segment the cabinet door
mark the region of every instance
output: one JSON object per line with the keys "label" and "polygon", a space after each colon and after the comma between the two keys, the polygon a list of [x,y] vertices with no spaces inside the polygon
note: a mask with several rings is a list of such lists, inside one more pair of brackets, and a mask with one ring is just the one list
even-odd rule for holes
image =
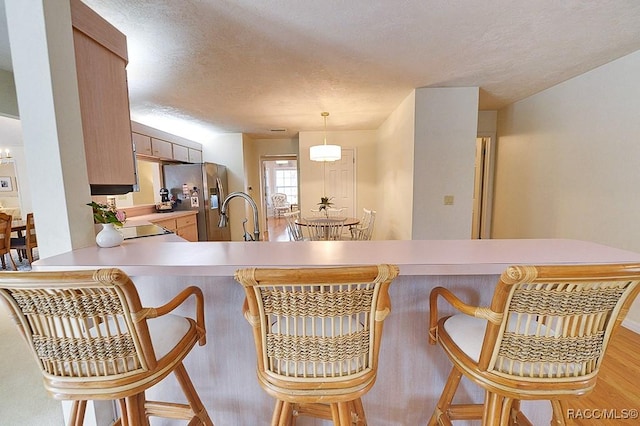
{"label": "cabinet door", "polygon": [[176,144],[173,144],[173,159],[179,161],[189,162],[189,159],[188,148],[184,146]]}
{"label": "cabinet door", "polygon": [[151,137],[152,155],[161,158],[169,159],[173,159],[172,147],[172,143],[158,139],[152,138]]}
{"label": "cabinet door", "polygon": [[132,135],[135,146],[136,155],[137,154],[147,155],[151,156],[152,154],[151,142],[151,138],[148,136],[140,134],[134,132]]}
{"label": "cabinet door", "polygon": [[185,239],[185,240],[194,242],[198,241],[198,232],[197,228],[196,215],[190,215],[188,216],[180,217],[176,219],[177,235]]}
{"label": "cabinet door", "polygon": [[127,81],[125,68],[127,63],[126,37],[80,1],[74,0],[71,4],[74,46],[75,50],[79,96],[89,184],[94,185],[132,185],[136,184]]}
{"label": "cabinet door", "polygon": [[178,229],[177,235],[186,240],[192,242],[197,242],[198,240],[197,228],[195,225],[185,228]]}
{"label": "cabinet door", "polygon": [[189,148],[188,151],[189,160],[187,160],[191,163],[202,163],[202,151]]}

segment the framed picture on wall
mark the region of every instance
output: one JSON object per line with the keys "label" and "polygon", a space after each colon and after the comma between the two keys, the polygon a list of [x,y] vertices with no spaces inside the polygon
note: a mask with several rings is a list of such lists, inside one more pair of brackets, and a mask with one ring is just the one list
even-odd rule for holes
{"label": "framed picture on wall", "polygon": [[8,192],[13,190],[11,177],[7,176],[3,176],[1,177],[0,178],[0,192]]}

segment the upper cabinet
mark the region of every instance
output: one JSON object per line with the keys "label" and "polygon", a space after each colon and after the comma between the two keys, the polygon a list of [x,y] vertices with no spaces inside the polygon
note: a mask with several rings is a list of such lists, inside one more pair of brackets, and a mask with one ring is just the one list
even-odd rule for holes
{"label": "upper cabinet", "polygon": [[140,133],[132,133],[132,137],[135,148],[136,155],[137,154],[151,156],[153,155],[152,147],[151,142],[151,137],[146,135],[138,134]]}
{"label": "upper cabinet", "polygon": [[88,176],[92,194],[108,193],[113,194],[130,192],[136,183],[134,154],[132,141],[126,67],[128,61],[126,37],[114,27],[79,0],[71,0],[71,9],[78,84]]}
{"label": "upper cabinet", "polygon": [[188,154],[189,162],[192,163],[202,163],[203,161],[202,151],[190,148],[188,150]]}
{"label": "upper cabinet", "polygon": [[189,160],[189,156],[188,154],[189,148],[181,145],[174,144],[173,147],[173,159],[177,161],[187,162],[191,162]]}
{"label": "upper cabinet", "polygon": [[152,155],[159,158],[166,159],[174,159],[173,154],[172,144],[166,141],[154,138],[151,138]]}
{"label": "upper cabinet", "polygon": [[132,136],[135,146],[136,156],[146,159],[170,161],[188,163],[202,163],[202,145],[196,142],[132,121],[131,120]]}

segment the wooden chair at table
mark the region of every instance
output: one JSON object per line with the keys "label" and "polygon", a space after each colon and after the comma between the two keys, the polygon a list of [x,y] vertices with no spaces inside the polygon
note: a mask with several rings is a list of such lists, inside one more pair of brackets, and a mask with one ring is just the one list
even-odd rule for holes
{"label": "wooden chair at table", "polygon": [[[74,401],[70,425],[82,425],[87,400],[118,400],[122,418],[116,423],[125,426],[148,425],[148,416],[154,416],[190,420],[190,424],[213,425],[182,363],[197,342],[202,346],[206,343],[204,319],[204,304],[202,292],[196,287],[188,287],[165,305],[155,308],[142,307],[136,288],[128,276],[118,269],[101,269],[86,271],[44,272],[0,272],[0,301],[5,304],[39,364],[46,389],[54,399]],[[159,382],[173,371],[186,397],[188,404],[150,401],[145,400],[145,390]],[[196,303],[195,319],[168,314],[193,295]]]}
{"label": "wooden chair at table", "polygon": [[33,213],[27,213],[26,220],[25,235],[15,238],[11,238],[11,249],[15,249],[18,254],[18,259],[22,261],[22,253],[25,253],[28,260],[29,264],[33,263],[33,249],[38,246]]}
{"label": "wooden chair at table", "polygon": [[[467,305],[445,288],[439,287],[432,290],[430,298],[430,344],[438,341],[454,365],[428,425],[449,425],[452,420],[481,418],[483,425],[530,424],[520,409],[520,400],[550,400],[552,408],[554,425],[566,425],[566,399],[588,393],[595,385],[599,369],[612,335],[619,326],[640,289],[640,264],[610,264],[601,265],[511,266],[500,276],[490,307],[478,307]],[[451,404],[463,374],[484,389],[485,397],[484,404]],[[437,301],[440,295],[463,314],[438,318]]]}
{"label": "wooden chair at table", "polygon": [[5,258],[8,253],[11,261],[11,262],[15,269],[17,269],[15,262],[11,256],[10,250],[11,248],[12,218],[12,216],[4,213],[0,212],[0,260],[2,265],[2,269],[6,269],[6,263]]}
{"label": "wooden chair at table", "polygon": [[350,228],[351,236],[353,240],[369,240],[371,239],[375,222],[376,211],[363,208],[363,215],[361,220],[359,224]]}
{"label": "wooden chair at table", "polygon": [[336,426],[366,425],[365,412],[360,398],[373,386],[376,378],[383,323],[391,308],[388,287],[399,272],[396,265],[374,265],[345,267],[286,269],[253,268],[237,270],[234,278],[244,286],[246,297],[243,309],[246,318],[253,328],[254,341],[257,353],[257,374],[259,383],[265,391],[276,399],[271,425],[294,425],[296,416],[304,415],[331,420]]}
{"label": "wooden chair at table", "polygon": [[316,241],[319,240],[341,240],[344,226],[346,218],[339,219],[335,218],[327,218],[313,217],[311,218],[306,218],[305,220],[307,224],[306,226],[309,232],[310,240]]}
{"label": "wooden chair at table", "polygon": [[293,212],[284,213],[283,216],[285,217],[287,224],[287,230],[292,241],[300,241],[304,239],[301,227],[297,222],[300,218],[301,211],[297,210]]}

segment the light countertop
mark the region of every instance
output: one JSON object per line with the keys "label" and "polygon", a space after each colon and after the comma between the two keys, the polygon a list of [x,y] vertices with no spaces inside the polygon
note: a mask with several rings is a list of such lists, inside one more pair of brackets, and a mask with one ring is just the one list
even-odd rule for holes
{"label": "light countertop", "polygon": [[154,213],[127,218],[125,225],[126,227],[130,222],[136,224],[139,222],[152,222],[178,218],[181,217],[197,214],[197,210],[174,210],[174,211],[162,213]]}
{"label": "light countertop", "polygon": [[244,267],[292,267],[392,263],[399,265],[402,275],[488,275],[499,274],[510,264],[620,263],[640,262],[640,254],[585,241],[558,239],[455,240],[330,241],[264,242],[185,242],[175,235],[153,237],[125,240],[121,246],[110,248],[90,247],[39,260],[34,263],[34,270],[86,269],[104,267],[118,267],[131,275],[216,276],[232,276],[236,269]]}

